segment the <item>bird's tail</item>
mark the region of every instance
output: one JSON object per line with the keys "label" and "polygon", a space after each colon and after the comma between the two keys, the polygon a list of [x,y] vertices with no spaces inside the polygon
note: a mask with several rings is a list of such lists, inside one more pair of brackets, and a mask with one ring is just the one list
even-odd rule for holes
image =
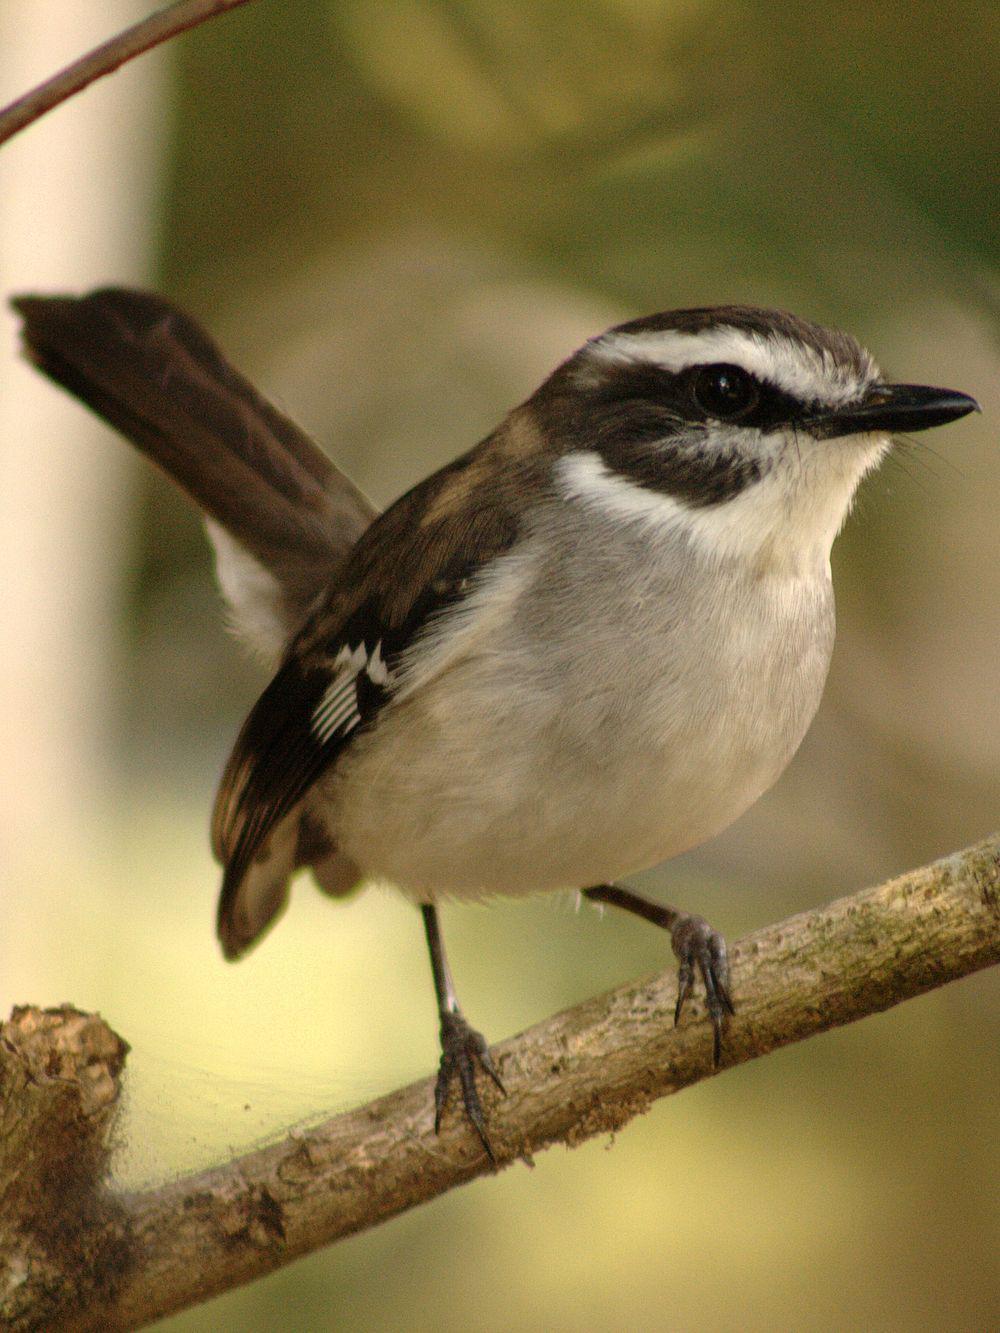
{"label": "bird's tail", "polygon": [[156,294],[110,287],[81,297],[29,295],[11,302],[23,320],[23,342],[27,356],[42,372],[85,402],[160,467],[236,544],[217,540],[221,578],[226,592],[227,561],[232,584],[251,583],[255,566],[274,582],[283,634],[295,628],[376,512],[368,500],[301,429],[269,403],[228,363],[216,345],[195,321]]}

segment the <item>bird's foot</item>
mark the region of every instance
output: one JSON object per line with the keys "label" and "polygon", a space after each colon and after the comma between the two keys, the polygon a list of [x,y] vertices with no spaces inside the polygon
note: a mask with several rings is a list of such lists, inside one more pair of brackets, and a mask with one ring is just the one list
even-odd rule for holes
{"label": "bird's foot", "polygon": [[494,1064],[484,1037],[469,1025],[459,1011],[445,1011],[441,1017],[440,1040],[442,1053],[435,1091],[435,1133],[439,1132],[442,1117],[452,1085],[457,1078],[460,1084],[465,1112],[492,1163],[496,1164],[496,1158],[487,1132],[485,1116],[476,1083],[476,1066],[480,1067],[493,1081],[502,1094],[506,1095],[506,1091]]}
{"label": "bird's foot", "polygon": [[713,1055],[715,1068],[720,1066],[723,1029],[726,1017],[734,1012],[729,986],[729,973],[726,942],[703,918],[647,900],[629,889],[613,884],[601,884],[582,891],[590,900],[611,905],[636,915],[669,932],[674,952],[680,963],[678,975],[678,992],[675,1010],[675,1025],[679,1020],[693,983],[696,967],[702,978],[706,992],[706,1002],[714,1033]]}
{"label": "bird's foot", "polygon": [[723,936],[712,928],[706,920],[698,916],[681,913],[669,929],[673,950],[679,961],[677,999],[675,1009],[675,1026],[679,1021],[686,1001],[691,991],[696,968],[704,983],[708,1013],[713,1027],[713,1063],[717,1069],[721,1062],[722,1037],[725,1018],[735,1012],[729,988],[729,973],[727,947]]}

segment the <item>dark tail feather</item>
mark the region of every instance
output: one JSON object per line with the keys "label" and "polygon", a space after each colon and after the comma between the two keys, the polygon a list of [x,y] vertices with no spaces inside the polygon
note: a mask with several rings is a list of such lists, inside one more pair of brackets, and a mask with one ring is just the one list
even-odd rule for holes
{"label": "dark tail feather", "polygon": [[147,292],[110,288],[79,297],[20,296],[11,302],[23,319],[23,339],[27,356],[45,374],[84,401],[159,466],[281,584],[292,622],[300,617],[377,511],[304,432],[263,398],[229,363],[198,324],[164,299]]}

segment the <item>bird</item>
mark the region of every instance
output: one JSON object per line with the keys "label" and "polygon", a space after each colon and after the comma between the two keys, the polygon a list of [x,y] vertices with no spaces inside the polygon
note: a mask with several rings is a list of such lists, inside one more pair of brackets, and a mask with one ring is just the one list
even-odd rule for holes
{"label": "bird", "polygon": [[27,358],[121,431],[187,492],[206,515],[220,582],[238,629],[276,668],[239,734],[221,779],[212,819],[212,847],[223,869],[216,930],[226,959],[239,959],[283,913],[294,873],[308,867],[321,890],[339,898],[372,879],[396,885],[422,912],[438,1011],[441,1054],[433,1098],[437,1131],[457,1082],[466,1116],[491,1162],[497,1159],[480,1090],[486,1078],[506,1091],[484,1036],[466,1020],[446,958],[438,904],[564,890],[634,913],[667,930],[678,965],[677,1023],[696,980],[704,987],[716,1067],[733,1003],[725,938],[700,916],[644,899],[622,881],[712,838],[775,783],[800,745],[820,701],[835,637],[830,552],[861,481],[889,452],[894,434],[946,424],[979,409],[975,399],[958,391],[889,382],[855,338],[782,311],[735,304],[675,310],[635,319],[598,334],[569,356],[480,443],[409,490],[380,514],[309,437],[255,391],[192,318],[155,293],[106,287],[82,296],[15,297]]}

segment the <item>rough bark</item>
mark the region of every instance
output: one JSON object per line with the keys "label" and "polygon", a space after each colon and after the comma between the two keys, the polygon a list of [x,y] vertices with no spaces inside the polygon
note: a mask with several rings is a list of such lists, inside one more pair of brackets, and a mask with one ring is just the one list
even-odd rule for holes
{"label": "rough bark", "polygon": [[[65,1010],[18,1010],[0,1032],[0,1086],[3,1109],[0,1178],[0,1323],[10,1329],[132,1328],[255,1278],[337,1238],[365,1229],[492,1169],[471,1130],[453,1113],[436,1139],[430,1078],[220,1167],[133,1195],[116,1194],[101,1182],[124,1045],[96,1020]],[[732,980],[738,1009],[726,1033],[724,1065],[736,1065],[796,1040],[856,1020],[1000,960],[1000,836],[889,882],[754,933],[732,949]],[[676,981],[672,970],[596,998],[548,1020],[493,1050],[510,1096],[486,1095],[492,1137],[503,1167],[558,1141],[572,1145],[619,1128],[656,1099],[712,1075],[710,1033],[697,1002],[676,1030],[671,1023]]]}
{"label": "rough bark", "polygon": [[0,1029],[0,1326],[10,1329],[55,1327],[68,1310],[113,1299],[120,1274],[130,1266],[128,1218],[120,1202],[102,1184],[107,1168],[109,1138],[128,1046],[98,1018],[65,1006],[53,1010],[18,1006]]}

